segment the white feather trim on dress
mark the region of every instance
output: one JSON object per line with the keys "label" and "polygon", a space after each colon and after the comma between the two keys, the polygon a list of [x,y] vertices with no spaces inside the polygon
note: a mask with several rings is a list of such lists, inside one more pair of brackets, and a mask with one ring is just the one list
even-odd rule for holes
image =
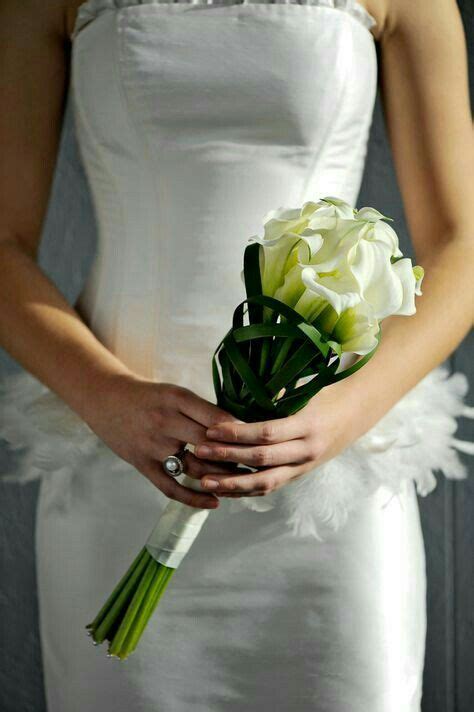
{"label": "white feather trim on dress", "polygon": [[[258,512],[268,511],[277,505],[283,507],[286,520],[296,534],[314,536],[320,540],[325,529],[338,530],[360,501],[382,486],[396,496],[408,480],[414,480],[419,495],[425,496],[436,487],[435,471],[442,471],[447,478],[456,480],[466,478],[466,469],[458,456],[458,451],[474,454],[474,444],[456,440],[457,418],[461,416],[474,417],[474,408],[468,408],[463,402],[469,386],[466,377],[459,373],[450,376],[443,366],[429,374],[407,394],[368,432],[335,458],[265,497],[246,497],[226,500],[230,513],[248,509]],[[81,459],[93,455],[117,467],[132,468],[129,464],[117,457],[64,402],[27,372],[5,378],[0,391],[2,406],[0,421],[0,436],[18,456],[14,471],[1,477],[5,481],[26,482],[60,471],[67,475],[81,470]]]}

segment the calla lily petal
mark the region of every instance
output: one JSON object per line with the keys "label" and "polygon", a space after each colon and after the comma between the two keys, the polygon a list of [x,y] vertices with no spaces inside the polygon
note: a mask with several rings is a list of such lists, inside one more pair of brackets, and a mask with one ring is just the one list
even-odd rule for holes
{"label": "calla lily petal", "polygon": [[354,215],[355,211],[353,207],[345,201],[339,198],[332,196],[328,196],[319,201],[319,204],[327,206],[334,212],[337,217],[341,218],[354,219]]}
{"label": "calla lily petal", "polygon": [[361,300],[358,292],[346,291],[348,284],[346,280],[330,276],[322,277],[311,267],[304,267],[301,273],[301,278],[304,284],[308,289],[324,299],[329,303],[339,315],[346,309],[355,305]]}
{"label": "calla lily petal", "polygon": [[408,257],[398,260],[392,265],[392,269],[400,281],[403,292],[402,302],[399,308],[394,314],[401,315],[412,315],[416,313],[415,300],[415,293],[416,281],[411,261]]}
{"label": "calla lily petal", "polygon": [[356,211],[356,219],[374,223],[387,217],[374,208],[370,207],[364,207]]}
{"label": "calla lily petal", "polygon": [[264,248],[263,253],[262,292],[268,296],[273,296],[278,289],[284,282],[285,276],[298,260],[306,260],[311,261],[324,242],[321,236],[308,230],[309,234],[299,234],[288,232],[277,238],[271,240],[267,239],[262,239],[255,235],[251,239],[259,244]]}
{"label": "calla lily petal", "polygon": [[304,290],[304,285],[301,278],[301,273],[302,269],[299,264],[295,264],[286,274],[283,283],[275,292],[273,296],[277,299],[283,302],[289,306],[294,307]]}
{"label": "calla lily petal", "polygon": [[377,344],[377,337],[379,330],[379,324],[369,304],[362,302],[343,313],[337,322],[332,332],[332,336],[337,342],[341,344],[342,351],[356,353],[360,355],[365,355],[374,349]]}
{"label": "calla lily petal", "polygon": [[358,246],[357,254],[351,267],[352,272],[360,287],[362,298],[372,306],[376,319],[382,319],[398,311],[403,301],[403,289],[399,278],[393,269],[394,265],[390,263],[390,250],[385,243],[361,241]]}
{"label": "calla lily petal", "polygon": [[287,233],[280,237],[270,240],[262,239],[255,235],[251,239],[264,247],[263,252],[263,269],[261,269],[262,287],[263,294],[273,296],[278,287],[283,283],[286,273],[291,266],[289,262],[291,255],[293,249],[300,239],[299,234]]}

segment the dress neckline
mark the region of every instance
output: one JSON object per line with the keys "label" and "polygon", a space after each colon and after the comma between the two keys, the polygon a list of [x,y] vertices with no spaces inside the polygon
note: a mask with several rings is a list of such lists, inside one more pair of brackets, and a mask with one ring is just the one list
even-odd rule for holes
{"label": "dress neckline", "polygon": [[347,13],[355,19],[368,30],[371,37],[376,40],[370,29],[377,26],[377,21],[358,0],[86,0],[78,8],[71,38],[73,40],[81,28],[98,15],[107,10],[117,10],[138,5],[174,5],[187,4],[210,5],[297,5],[331,8],[337,11],[342,11]]}

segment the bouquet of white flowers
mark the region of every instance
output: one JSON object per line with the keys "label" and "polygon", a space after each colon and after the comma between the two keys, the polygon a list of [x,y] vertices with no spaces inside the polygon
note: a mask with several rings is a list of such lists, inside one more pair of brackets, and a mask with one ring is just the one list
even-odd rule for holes
{"label": "bouquet of white flowers", "polygon": [[[218,405],[245,422],[284,417],[297,412],[322,388],[350,375],[363,366],[374,353],[380,340],[380,321],[391,315],[411,315],[415,313],[415,295],[419,295],[424,271],[402,255],[396,233],[382,214],[372,208],[357,210],[338,198],[328,197],[315,202],[306,202],[301,208],[273,210],[264,217],[264,237],[253,236],[245,250],[242,276],[247,298],[235,308],[232,326],[216,349],[212,362],[212,375]],[[192,544],[210,511],[197,509],[173,500],[169,502],[145,545],[88,628],[95,645],[109,640],[109,655],[124,659],[134,650],[167,584]],[[341,370],[341,358],[344,351],[359,356],[351,366]],[[186,476],[183,484],[194,487],[196,482]]]}

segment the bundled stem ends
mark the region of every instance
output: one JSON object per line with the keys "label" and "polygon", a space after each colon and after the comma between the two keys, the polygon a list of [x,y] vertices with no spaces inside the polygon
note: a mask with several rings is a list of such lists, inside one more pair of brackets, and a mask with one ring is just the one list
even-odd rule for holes
{"label": "bundled stem ends", "polygon": [[86,626],[95,646],[108,640],[108,653],[110,657],[114,656],[122,660],[126,659],[135,649],[143,632],[175,570],[156,561],[144,546],[125,574],[119,582],[93,621]]}

